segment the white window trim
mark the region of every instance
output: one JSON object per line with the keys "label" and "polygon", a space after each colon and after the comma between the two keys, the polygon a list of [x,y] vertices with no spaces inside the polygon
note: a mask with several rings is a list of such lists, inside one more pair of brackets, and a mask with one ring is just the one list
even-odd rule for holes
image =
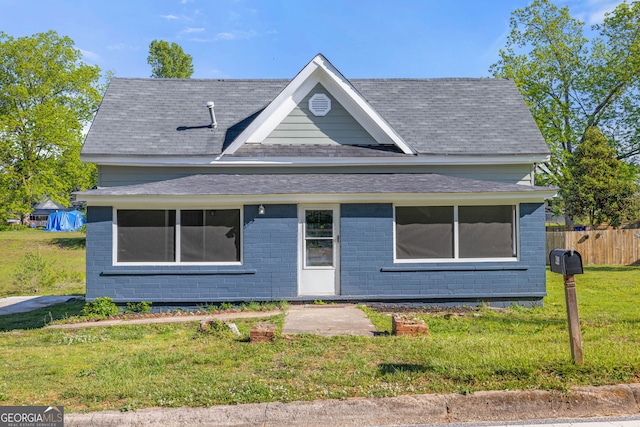
{"label": "white window trim", "polygon": [[[244,207],[235,205],[233,206],[183,207],[165,207],[133,208],[129,206],[125,207],[113,207],[112,220],[112,265],[123,267],[146,266],[240,266],[244,264]],[[240,240],[240,261],[212,262],[183,262],[179,261],[170,262],[118,262],[117,254],[118,256],[117,211],[121,209],[134,210],[176,210],[175,256],[178,261],[181,253],[180,242],[181,234],[180,227],[182,210],[215,210],[238,209],[240,214],[239,222]]]}
{"label": "white window trim", "polygon": [[[341,256],[340,253],[340,205],[331,204],[333,205],[298,205],[298,232],[300,237],[299,248],[299,264],[302,268],[310,270],[335,270],[339,268]],[[307,210],[331,210],[338,213],[333,217],[333,236],[330,238],[319,238],[319,240],[331,240],[333,243],[333,266],[311,266],[307,265],[305,250],[306,250],[306,221],[305,214]]]}
{"label": "white window trim", "polygon": [[[423,203],[419,204],[413,203],[393,203],[393,249],[394,263],[401,264],[434,263],[478,263],[501,262],[518,262],[520,259],[520,226],[519,222],[520,214],[520,203],[459,203],[455,204],[439,203],[427,204]],[[454,258],[426,258],[406,259],[397,257],[396,215],[396,207],[427,207],[429,206],[452,206],[454,209]],[[481,258],[459,258],[459,232],[458,209],[461,206],[515,206],[514,219],[514,244],[516,252],[516,256],[512,257]]]}

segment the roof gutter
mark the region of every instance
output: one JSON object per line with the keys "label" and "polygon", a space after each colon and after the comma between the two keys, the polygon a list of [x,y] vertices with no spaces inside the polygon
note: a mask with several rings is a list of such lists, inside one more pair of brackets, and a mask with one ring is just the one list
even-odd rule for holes
{"label": "roof gutter", "polygon": [[287,166],[295,167],[324,166],[355,166],[410,165],[497,165],[542,163],[550,160],[550,154],[527,154],[496,156],[484,156],[427,155],[400,157],[329,157],[325,158],[313,157],[268,157],[263,158],[229,157],[193,156],[176,157],[154,156],[117,156],[84,154],[80,156],[84,162],[95,163],[99,165],[120,166],[157,166],[161,167],[198,166],[227,167],[249,166],[254,167]]}

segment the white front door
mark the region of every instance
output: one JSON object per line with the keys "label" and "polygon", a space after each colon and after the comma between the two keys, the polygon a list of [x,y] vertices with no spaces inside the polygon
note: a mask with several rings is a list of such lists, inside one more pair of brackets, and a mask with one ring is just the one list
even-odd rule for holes
{"label": "white front door", "polygon": [[312,296],[335,295],[339,294],[339,206],[299,206],[299,255],[298,259],[299,271],[299,296]]}

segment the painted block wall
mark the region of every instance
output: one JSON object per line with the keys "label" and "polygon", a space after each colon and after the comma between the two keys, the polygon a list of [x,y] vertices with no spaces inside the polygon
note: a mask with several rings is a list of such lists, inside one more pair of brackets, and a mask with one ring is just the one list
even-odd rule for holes
{"label": "painted block wall", "polygon": [[[341,210],[341,294],[332,299],[396,301],[424,301],[440,305],[487,301],[494,306],[509,305],[515,302],[526,305],[539,305],[546,291],[544,209],[542,204],[520,204],[520,259],[516,262],[474,263],[393,264],[393,204],[343,204]],[[297,207],[293,205],[267,205],[265,216],[258,215],[257,206],[244,206],[243,266],[148,266],[140,267],[112,266],[112,207],[89,207],[87,221],[87,300],[107,295],[117,302],[144,301],[175,303],[264,300],[297,300]]]}
{"label": "painted block wall", "polygon": [[484,301],[492,301],[492,305],[509,305],[515,302],[527,305],[539,305],[546,291],[545,270],[545,250],[544,209],[542,204],[520,204],[520,260],[515,262],[475,263],[460,262],[452,263],[411,263],[393,264],[393,206],[389,204],[344,204],[341,208],[341,290],[344,297],[361,297],[373,300],[390,300],[397,299],[430,301],[434,303],[456,303]]}
{"label": "painted block wall", "polygon": [[245,206],[243,232],[243,266],[112,266],[112,207],[88,207],[87,218],[87,299],[92,300],[98,297],[109,296],[117,302],[142,301],[177,303],[265,300],[285,300],[297,297],[297,207],[293,205],[267,205],[265,215],[258,215],[258,206]]}

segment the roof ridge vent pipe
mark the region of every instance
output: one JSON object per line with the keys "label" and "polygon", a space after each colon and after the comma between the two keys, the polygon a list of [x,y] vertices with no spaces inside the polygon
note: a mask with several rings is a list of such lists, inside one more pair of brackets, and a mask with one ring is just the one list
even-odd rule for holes
{"label": "roof ridge vent pipe", "polygon": [[209,111],[211,119],[211,124],[208,126],[211,128],[217,128],[218,123],[217,122],[215,115],[214,108],[214,102],[209,100],[206,104],[206,105]]}

